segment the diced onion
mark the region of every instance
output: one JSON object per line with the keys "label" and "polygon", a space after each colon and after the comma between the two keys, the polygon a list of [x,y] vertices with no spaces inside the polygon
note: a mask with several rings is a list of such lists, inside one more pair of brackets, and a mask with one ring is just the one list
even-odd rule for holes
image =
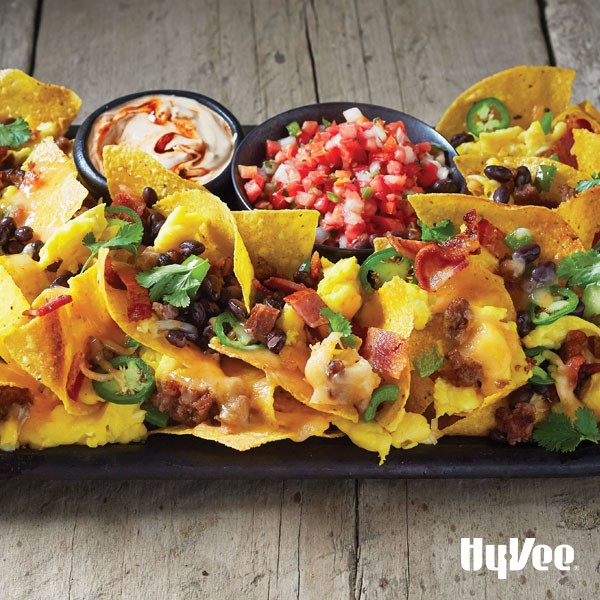
{"label": "diced onion", "polygon": [[363,114],[358,107],[353,107],[346,110],[342,113],[347,122],[353,122],[361,120],[363,118]]}
{"label": "diced onion", "polygon": [[171,330],[180,330],[192,334],[197,334],[199,330],[195,326],[189,323],[177,320],[168,319],[158,321],[157,325],[158,331]]}

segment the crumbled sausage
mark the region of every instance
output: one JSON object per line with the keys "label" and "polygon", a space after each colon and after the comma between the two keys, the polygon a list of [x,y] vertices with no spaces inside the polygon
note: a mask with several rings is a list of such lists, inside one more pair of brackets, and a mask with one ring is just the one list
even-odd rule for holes
{"label": "crumbled sausage", "polygon": [[464,357],[459,350],[455,349],[449,352],[447,356],[448,361],[452,370],[446,377],[454,385],[458,387],[469,387],[481,384],[483,377],[483,369],[481,364],[475,360]]}
{"label": "crumbled sausage", "polygon": [[31,405],[33,401],[31,394],[28,389],[19,388],[11,386],[0,386],[0,421],[6,419],[11,409],[14,405],[25,407]]}
{"label": "crumbled sausage", "polygon": [[150,401],[162,412],[166,412],[172,420],[193,427],[215,416],[218,412],[217,397],[210,389],[191,389],[180,386],[177,382],[169,380],[158,384],[157,390]]}
{"label": "crumbled sausage", "polygon": [[499,431],[506,434],[506,440],[508,444],[513,445],[530,440],[535,422],[536,411],[534,405],[529,402],[519,402],[513,408],[505,407],[498,408],[495,414],[496,423]]}
{"label": "crumbled sausage", "polygon": [[450,303],[444,312],[444,328],[446,336],[450,339],[460,343],[465,340],[469,322],[473,316],[468,300],[464,298],[457,298]]}

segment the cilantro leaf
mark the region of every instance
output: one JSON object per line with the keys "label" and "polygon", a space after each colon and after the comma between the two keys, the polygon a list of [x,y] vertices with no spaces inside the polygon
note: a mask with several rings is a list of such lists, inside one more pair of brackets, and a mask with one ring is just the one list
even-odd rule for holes
{"label": "cilantro leaf", "polygon": [[191,301],[196,295],[202,283],[210,268],[209,260],[190,255],[183,263],[156,267],[147,272],[138,273],[136,280],[140,285],[150,290],[150,299],[154,301],[162,300],[176,307],[183,308],[189,306]]}
{"label": "cilantro leaf", "polygon": [[143,236],[144,230],[140,217],[132,210],[126,207],[114,207],[105,207],[105,213],[111,214],[115,213],[119,213],[127,215],[133,219],[133,223],[123,219],[115,218],[109,219],[109,225],[123,223],[120,227],[113,238],[105,241],[97,241],[94,234],[91,232],[87,233],[83,239],[84,245],[90,249],[91,254],[80,272],[84,272],[90,262],[98,253],[101,248],[106,248],[123,249],[135,254]]}
{"label": "cilantro leaf", "polygon": [[455,235],[455,229],[453,224],[449,219],[445,219],[433,227],[430,227],[418,219],[418,224],[421,228],[421,237],[422,241],[430,241],[440,243],[449,239]]}
{"label": "cilantro leaf", "polygon": [[5,146],[15,148],[27,142],[32,137],[32,132],[27,123],[23,118],[19,117],[14,122],[0,126],[0,146]]}
{"label": "cilantro leaf", "polygon": [[577,184],[575,189],[577,193],[581,193],[589,190],[599,185],[600,185],[600,172],[590,174],[592,175],[590,180],[580,180]]}
{"label": "cilantro leaf", "polygon": [[568,452],[574,451],[583,440],[598,443],[598,425],[594,414],[590,409],[581,407],[575,413],[575,419],[573,423],[564,413],[553,412],[534,429],[533,440],[545,449],[553,451]]}
{"label": "cilantro leaf", "polygon": [[576,252],[569,256],[562,259],[558,266],[557,273],[558,278],[568,280],[568,286],[577,286],[584,288],[588,285],[600,282],[600,252],[594,249],[587,252]]}
{"label": "cilantro leaf", "polygon": [[340,313],[334,312],[331,308],[326,307],[321,309],[320,313],[328,319],[331,332],[337,332],[342,334],[341,341],[349,347],[354,348],[357,344],[356,338],[352,332],[351,322]]}
{"label": "cilantro leaf", "polygon": [[432,346],[431,348],[414,358],[413,364],[420,377],[427,377],[438,371],[443,364],[444,360],[443,356],[439,352],[437,346]]}

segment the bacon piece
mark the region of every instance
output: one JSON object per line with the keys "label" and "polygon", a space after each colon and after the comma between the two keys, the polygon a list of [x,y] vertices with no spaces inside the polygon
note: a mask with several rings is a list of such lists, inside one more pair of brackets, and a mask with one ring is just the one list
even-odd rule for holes
{"label": "bacon piece", "polygon": [[464,257],[457,261],[453,259],[449,259],[442,254],[437,246],[431,246],[420,251],[415,260],[415,274],[421,288],[427,291],[435,291],[445,284],[452,276],[468,266],[468,260]]}
{"label": "bacon piece", "polygon": [[139,198],[134,196],[130,193],[124,190],[121,190],[115,194],[115,196],[112,201],[112,206],[123,206],[129,208],[133,210],[141,217],[146,209],[146,205],[140,197]]}
{"label": "bacon piece", "polygon": [[409,368],[409,362],[407,341],[397,333],[373,327],[368,327],[361,350],[362,355],[377,373],[391,377],[395,379],[400,379],[404,371]]}
{"label": "bacon piece", "polygon": [[26,316],[39,317],[45,316],[63,306],[72,302],[72,297],[69,295],[57,295],[41,306],[35,309],[31,309],[25,310],[22,314]]}
{"label": "bacon piece", "polygon": [[478,229],[479,243],[497,258],[502,258],[507,254],[509,254],[509,249],[505,242],[505,234],[498,228],[485,219],[481,219],[478,224]]}
{"label": "bacon piece", "polygon": [[265,342],[268,334],[272,331],[281,311],[266,304],[256,304],[252,309],[250,314],[244,326],[245,331],[255,339]]}
{"label": "bacon piece", "polygon": [[320,282],[324,275],[321,261],[319,253],[316,251],[311,255],[310,268],[310,274],[316,285]]}
{"label": "bacon piece", "polygon": [[588,345],[588,337],[582,330],[573,330],[568,332],[560,350],[561,359],[565,362],[574,357],[583,353],[584,349],[586,349]]}
{"label": "bacon piece", "polygon": [[84,375],[81,368],[85,361],[85,353],[79,352],[74,355],[67,377],[66,386],[66,391],[69,398],[73,400],[77,400],[80,391],[84,380]]}
{"label": "bacon piece", "polygon": [[314,289],[310,288],[306,288],[298,291],[284,298],[284,301],[290,305],[309,327],[315,328],[328,323],[327,318],[320,313],[321,309],[327,306]]}
{"label": "bacon piece", "polygon": [[581,368],[586,362],[584,357],[580,355],[576,355],[568,359],[565,363],[568,380],[571,387],[574,389],[578,382],[579,372]]}
{"label": "bacon piece", "polygon": [[127,301],[127,316],[130,321],[140,321],[151,317],[153,313],[152,308],[152,302],[150,299],[148,290],[140,285],[135,279],[137,272],[134,268],[128,265],[124,265],[115,270],[117,275],[126,287]]}
{"label": "bacon piece", "polygon": [[393,236],[391,233],[387,233],[387,238],[390,244],[397,252],[402,254],[411,260],[414,260],[419,251],[424,248],[437,246],[434,242],[425,242],[421,240],[412,240]]}
{"label": "bacon piece", "polygon": [[285,292],[292,293],[305,289],[307,287],[303,284],[294,282],[294,281],[278,277],[270,277],[264,281],[264,285],[269,288],[280,290]]}
{"label": "bacon piece", "polygon": [[115,289],[119,289],[122,290],[126,289],[124,284],[121,280],[118,274],[112,266],[111,258],[108,256],[106,257],[104,275],[106,283]]}

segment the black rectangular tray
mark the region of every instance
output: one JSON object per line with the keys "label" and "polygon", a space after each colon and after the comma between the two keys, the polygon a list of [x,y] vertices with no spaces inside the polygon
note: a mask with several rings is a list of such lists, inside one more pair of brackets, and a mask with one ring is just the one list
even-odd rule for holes
{"label": "black rectangular tray", "polygon": [[[21,449],[14,452],[0,452],[0,479],[16,478],[45,480],[54,479],[242,479],[303,478],[339,479],[348,478],[507,478],[572,477],[600,475],[600,447],[589,444],[570,454],[551,453],[533,445],[512,447],[495,443],[485,438],[444,438],[435,446],[420,445],[410,450],[392,450],[383,465],[379,467],[377,455],[354,446],[348,439],[313,438],[301,443],[286,441],[275,442],[246,452],[238,452],[215,443],[188,436],[157,435],[151,435],[145,443],[107,446],[95,449],[79,446],[66,446],[41,450]],[[78,129],[75,125],[68,133],[73,137]],[[253,125],[244,125],[246,133]]]}
{"label": "black rectangular tray", "polygon": [[497,444],[484,438],[444,438],[435,446],[419,446],[410,450],[392,450],[384,464],[379,467],[377,455],[354,446],[348,439],[329,439],[313,438],[301,443],[286,441],[276,442],[245,452],[238,452],[215,443],[188,436],[172,436],[161,434],[150,436],[146,443],[107,446],[93,449],[79,446],[66,446],[38,451],[23,449],[10,453],[0,453],[0,479],[18,478],[25,479],[260,479],[301,478],[330,479],[357,478],[498,478],[572,477],[600,475],[600,447],[589,444],[570,454],[551,453],[533,445],[514,447]]}

